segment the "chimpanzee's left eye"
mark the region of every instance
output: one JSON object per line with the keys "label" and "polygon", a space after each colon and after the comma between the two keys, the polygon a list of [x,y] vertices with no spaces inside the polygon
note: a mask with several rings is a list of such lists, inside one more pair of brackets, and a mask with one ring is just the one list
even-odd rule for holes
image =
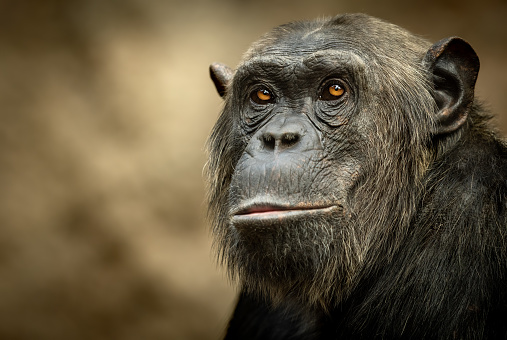
{"label": "chimpanzee's left eye", "polygon": [[331,80],[326,83],[323,87],[320,93],[319,98],[320,100],[331,101],[337,100],[344,96],[346,93],[346,88],[342,81],[336,80]]}

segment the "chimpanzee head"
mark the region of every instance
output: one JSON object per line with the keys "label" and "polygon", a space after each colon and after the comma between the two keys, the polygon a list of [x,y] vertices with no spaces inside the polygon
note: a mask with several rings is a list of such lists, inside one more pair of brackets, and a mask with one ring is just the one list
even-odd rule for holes
{"label": "chimpanzee head", "polygon": [[211,76],[226,104],[209,140],[210,160],[207,167],[210,184],[209,204],[216,244],[222,260],[247,289],[267,294],[274,299],[289,297],[312,304],[339,300],[352,288],[371,257],[388,261],[406,234],[420,194],[421,182],[430,164],[442,148],[447,147],[464,126],[472,106],[474,86],[479,66],[477,57],[469,45],[459,38],[451,38],[432,45],[396,26],[362,15],[346,15],[327,20],[292,23],[278,27],[252,45],[235,72],[223,64],[211,64]]}

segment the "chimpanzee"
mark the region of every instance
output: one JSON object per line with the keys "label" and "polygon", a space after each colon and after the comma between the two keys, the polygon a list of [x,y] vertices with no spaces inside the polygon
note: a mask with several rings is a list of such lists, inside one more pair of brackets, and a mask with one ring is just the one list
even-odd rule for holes
{"label": "chimpanzee", "polygon": [[394,25],[362,14],[351,14],[313,21],[291,23],[277,27],[251,46],[236,71],[222,64],[212,64],[209,71],[219,93],[224,99],[224,107],[208,142],[210,154],[207,170],[210,185],[209,206],[218,257],[241,287],[239,299],[227,331],[226,339],[507,339],[507,149],[488,125],[489,117],[473,94],[480,61],[468,43],[454,36],[432,44]]}

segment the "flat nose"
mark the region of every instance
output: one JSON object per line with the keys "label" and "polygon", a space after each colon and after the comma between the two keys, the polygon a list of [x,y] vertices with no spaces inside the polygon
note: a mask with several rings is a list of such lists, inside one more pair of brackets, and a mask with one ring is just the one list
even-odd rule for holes
{"label": "flat nose", "polygon": [[302,152],[321,148],[320,139],[318,134],[313,126],[305,116],[301,115],[292,115],[290,116],[284,116],[274,117],[271,121],[258,131],[253,138],[254,142],[249,146],[250,152],[257,153],[271,153],[296,152]]}
{"label": "flat nose", "polygon": [[273,131],[269,130],[264,132],[260,137],[263,148],[270,151],[277,152],[281,152],[284,150],[292,148],[296,148],[300,142],[301,138],[304,134],[302,130],[296,126],[290,126],[292,127],[283,126],[285,127],[277,131]]}

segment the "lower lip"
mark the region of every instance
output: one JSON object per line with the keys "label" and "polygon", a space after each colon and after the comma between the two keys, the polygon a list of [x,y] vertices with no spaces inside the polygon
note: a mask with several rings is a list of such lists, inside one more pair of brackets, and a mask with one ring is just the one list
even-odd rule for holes
{"label": "lower lip", "polygon": [[302,217],[306,217],[314,215],[319,215],[330,214],[339,208],[336,206],[328,206],[330,207],[317,208],[305,209],[283,210],[267,211],[257,212],[253,212],[248,214],[236,215],[233,216],[232,221],[235,224],[249,224],[258,222],[265,223],[273,222],[282,221],[289,219],[297,219]]}

